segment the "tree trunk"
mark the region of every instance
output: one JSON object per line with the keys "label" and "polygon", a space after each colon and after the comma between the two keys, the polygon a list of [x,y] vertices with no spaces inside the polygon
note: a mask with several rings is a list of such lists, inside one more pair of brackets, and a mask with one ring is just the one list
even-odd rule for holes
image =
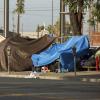
{"label": "tree trunk", "polygon": [[84,6],[83,0],[79,0],[78,3],[78,20],[80,31],[80,35],[82,35],[83,31],[82,33],[83,27],[83,4]]}
{"label": "tree trunk", "polygon": [[[72,29],[72,34],[75,35],[81,35],[82,33],[82,18],[83,14],[82,16],[83,8],[83,0],[79,0],[78,3],[78,5],[76,9],[78,8],[78,10],[76,12],[72,10],[69,8],[70,16],[70,21]],[[74,1],[69,1],[72,2]]]}
{"label": "tree trunk", "polygon": [[17,34],[19,34],[20,30],[20,14],[18,14],[17,17]]}
{"label": "tree trunk", "polygon": [[81,34],[80,26],[78,22],[78,14],[73,12],[70,12],[70,20],[72,29],[72,33],[73,35],[77,35]]}

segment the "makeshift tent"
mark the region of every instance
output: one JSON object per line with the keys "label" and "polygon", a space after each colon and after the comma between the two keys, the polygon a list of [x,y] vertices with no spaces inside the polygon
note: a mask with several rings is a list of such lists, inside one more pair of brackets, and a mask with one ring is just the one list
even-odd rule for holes
{"label": "makeshift tent", "polygon": [[89,43],[87,37],[85,36],[74,36],[65,42],[61,44],[56,44],[56,43],[54,44],[49,48],[43,52],[42,52],[39,54],[33,54],[31,58],[33,63],[33,65],[37,67],[47,65],[51,63],[60,58],[60,61],[63,68],[68,68],[68,70],[70,66],[71,68],[71,63],[73,66],[73,62],[72,47],[75,46],[76,48],[76,52],[78,56],[80,56],[86,53],[86,51],[89,47]]}
{"label": "makeshift tent", "polygon": [[18,37],[10,37],[6,39],[0,43],[0,70],[7,71],[8,67],[8,60],[7,49],[8,45],[11,49],[11,54],[9,59],[10,63],[9,61],[10,70],[16,71],[20,71],[27,70],[31,69],[32,67],[31,55],[34,53],[38,53],[45,49],[53,42],[55,38],[51,37],[47,35],[45,35],[45,36],[36,40],[33,40],[29,41],[23,38],[16,36]]}

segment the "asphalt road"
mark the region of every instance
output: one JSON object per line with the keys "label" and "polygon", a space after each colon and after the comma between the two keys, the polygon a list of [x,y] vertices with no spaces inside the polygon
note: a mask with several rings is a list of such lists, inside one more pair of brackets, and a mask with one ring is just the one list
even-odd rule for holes
{"label": "asphalt road", "polygon": [[100,100],[100,83],[87,82],[83,82],[76,80],[48,80],[32,79],[20,79],[14,78],[0,78],[0,100]]}

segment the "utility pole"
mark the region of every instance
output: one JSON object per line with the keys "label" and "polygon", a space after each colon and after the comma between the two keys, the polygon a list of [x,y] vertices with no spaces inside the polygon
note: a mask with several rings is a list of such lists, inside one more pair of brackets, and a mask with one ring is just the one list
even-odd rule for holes
{"label": "utility pole", "polygon": [[37,38],[41,37],[39,35],[39,23],[38,25],[37,34]]}
{"label": "utility pole", "polygon": [[8,37],[9,33],[9,0],[4,0],[4,36],[7,37]]}
{"label": "utility pole", "polygon": [[17,21],[18,19],[17,24],[17,32],[19,36],[20,31],[19,33],[20,27],[20,14],[17,14]]}
{"label": "utility pole", "polygon": [[53,12],[54,8],[53,5],[54,7],[53,0],[52,1],[52,34],[53,32]]}
{"label": "utility pole", "polygon": [[13,15],[12,20],[13,24],[12,27],[13,25],[13,30],[11,31],[15,32],[15,27],[14,20],[15,20]]}
{"label": "utility pole", "polygon": [[53,0],[52,1],[52,28],[53,26],[53,10],[54,6],[53,8],[54,4],[53,6]]}
{"label": "utility pole", "polygon": [[[60,0],[60,31],[61,43],[62,41],[62,36],[65,31],[65,14],[64,15],[65,12],[65,7],[64,0]],[[62,13],[63,11],[64,13]]]}

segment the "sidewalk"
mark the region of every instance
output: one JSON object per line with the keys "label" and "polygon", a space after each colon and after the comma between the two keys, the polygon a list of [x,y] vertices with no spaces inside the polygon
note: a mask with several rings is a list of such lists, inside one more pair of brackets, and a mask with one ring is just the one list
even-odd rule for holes
{"label": "sidewalk", "polygon": [[76,73],[76,77],[75,78],[75,73],[74,72],[60,73],[46,72],[48,73],[36,73],[36,77],[34,77],[34,73],[33,75],[31,71],[24,71],[22,72],[9,72],[11,73],[5,72],[0,72],[0,77],[5,77],[20,78],[34,78],[45,79],[60,80],[70,80],[68,79],[72,80],[76,80],[87,81],[96,82],[100,82],[100,72],[94,71],[81,71]]}

